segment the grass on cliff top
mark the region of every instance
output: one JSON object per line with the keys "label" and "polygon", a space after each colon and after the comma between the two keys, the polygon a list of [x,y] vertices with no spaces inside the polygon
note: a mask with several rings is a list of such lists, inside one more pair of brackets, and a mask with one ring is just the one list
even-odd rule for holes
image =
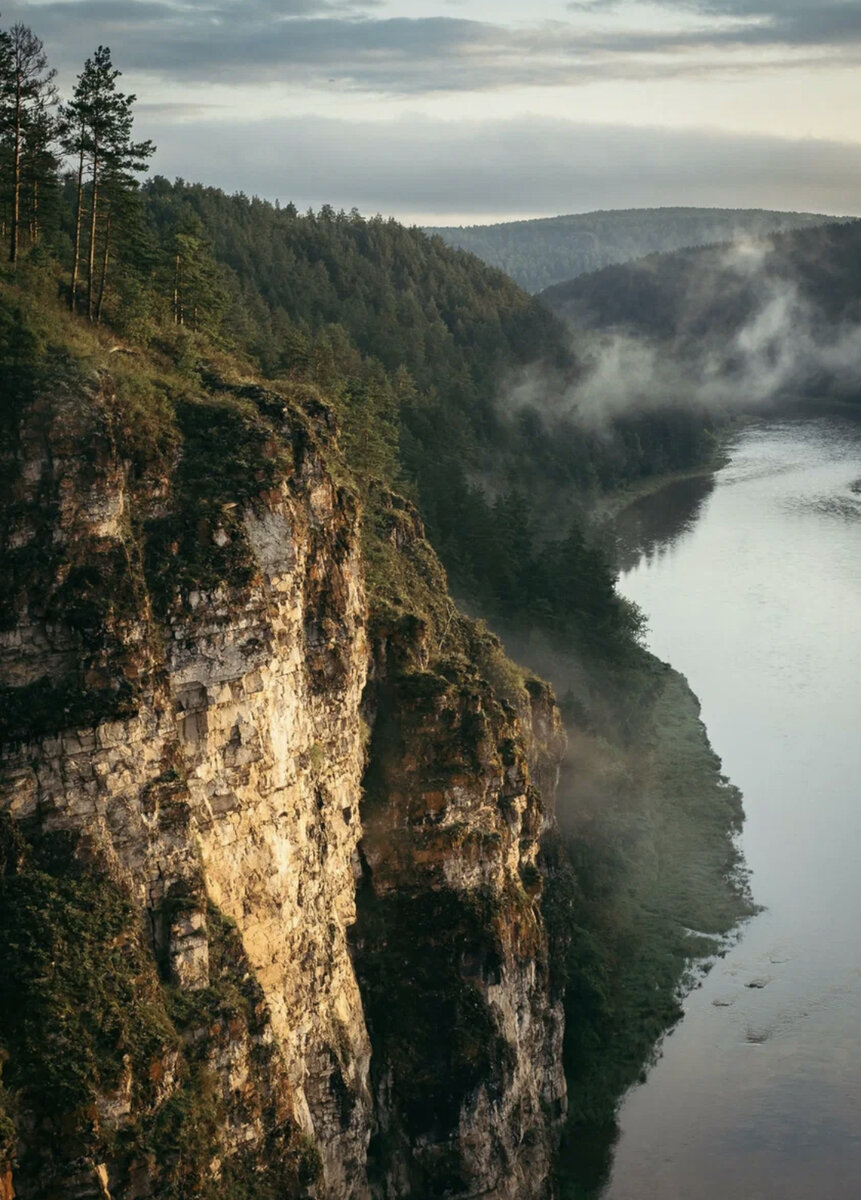
{"label": "grass on cliff top", "polygon": [[[232,577],[245,582],[252,568],[241,524],[241,508],[291,472],[301,439],[320,442],[307,410],[323,405],[307,386],[295,385],[276,395],[266,391],[240,360],[230,358],[202,338],[185,330],[164,330],[158,344],[144,353],[120,342],[109,332],[72,317],[54,297],[55,281],[31,270],[33,287],[27,290],[28,268],[14,284],[0,277],[0,377],[5,388],[1,419],[9,431],[5,449],[9,459],[0,484],[0,503],[5,517],[44,519],[53,498],[41,495],[30,512],[19,512],[14,442],[21,413],[36,400],[42,412],[33,419],[51,423],[53,437],[64,437],[77,448],[82,471],[96,476],[114,456],[130,465],[132,540],[146,523],[149,578],[165,605],[177,591],[212,587]],[[12,552],[3,592],[21,591],[28,574],[38,574],[45,556],[56,557],[50,529],[44,529],[46,546],[36,540]],[[134,506],[137,496],[147,505],[152,491],[168,487],[166,516],[154,519]]]}
{"label": "grass on cliff top", "polygon": [[[401,624],[415,634],[420,625],[426,663],[451,659],[474,665],[502,699],[521,712],[526,705],[525,673],[508,660],[494,637],[459,614],[449,594],[445,570],[425,537],[414,505],[390,489],[398,481],[397,438],[391,396],[380,382],[337,387],[331,402],[342,425],[339,448],[333,435],[333,419],[324,399],[311,385],[281,379],[276,393],[268,392],[243,364],[186,331],[163,331],[158,343],[144,353],[122,343],[110,332],[73,318],[56,299],[56,280],[27,266],[15,282],[0,278],[0,357],[7,388],[6,417],[14,423],[21,406],[41,393],[55,409],[66,404],[69,432],[78,424],[82,458],[91,457],[94,472],[110,451],[131,464],[132,514],[129,542],[138,539],[143,549],[141,579],[127,588],[122,573],[138,569],[134,555],[106,580],[104,562],[90,561],[95,548],[82,545],[58,550],[45,529],[46,545],[38,541],[12,552],[2,588],[11,620],[19,597],[57,607],[55,581],[73,567],[103,581],[108,608],[89,622],[95,631],[108,619],[138,616],[147,590],[159,616],[193,590],[209,591],[226,581],[242,586],[251,582],[256,570],[243,525],[243,507],[290,473],[305,443],[315,445],[335,482],[362,496],[365,575],[372,621],[378,631]],[[67,679],[59,696],[38,694],[6,731],[16,737],[70,723],[83,725],[133,704],[133,697],[96,694]],[[135,496],[163,487],[170,480],[166,511],[156,516],[135,509]],[[10,466],[1,498],[11,513],[16,482]],[[290,431],[283,429],[283,408],[291,414]],[[11,698],[10,718],[23,707]],[[67,595],[61,604],[65,613],[75,598]],[[26,715],[39,716],[38,731]]]}
{"label": "grass on cliff top", "polygon": [[363,532],[363,552],[372,624],[379,634],[401,625],[422,642],[428,667],[452,662],[469,671],[476,671],[490,686],[496,696],[520,714],[529,706],[528,683],[538,677],[508,657],[502,644],[483,621],[471,619],[460,612],[449,594],[447,576],[441,562],[423,534],[415,506],[378,483],[365,489]]}

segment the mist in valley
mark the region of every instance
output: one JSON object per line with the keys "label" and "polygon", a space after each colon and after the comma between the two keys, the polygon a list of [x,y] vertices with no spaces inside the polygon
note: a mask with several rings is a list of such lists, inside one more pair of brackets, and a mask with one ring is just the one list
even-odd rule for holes
{"label": "mist in valley", "polygon": [[[758,413],[810,398],[853,399],[861,386],[861,324],[848,311],[833,319],[810,295],[802,272],[776,252],[772,241],[743,239],[721,248],[690,255],[695,267],[671,276],[672,256],[656,256],[625,265],[619,287],[627,289],[617,321],[602,311],[588,312],[589,276],[577,281],[582,303],[560,302],[558,289],[550,289],[543,299],[569,323],[572,352],[578,364],[573,380],[533,365],[511,382],[504,401],[512,411],[528,407],[552,417],[572,416],[588,428],[600,429],[621,418],[668,409],[697,411],[718,416]],[[593,277],[599,283],[612,278],[608,271]],[[643,307],[637,307],[637,288],[643,292]],[[648,288],[654,279],[658,295]]]}

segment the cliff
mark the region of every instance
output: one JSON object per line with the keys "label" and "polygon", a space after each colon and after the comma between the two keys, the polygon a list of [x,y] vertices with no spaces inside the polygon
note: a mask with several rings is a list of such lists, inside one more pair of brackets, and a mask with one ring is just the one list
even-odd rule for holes
{"label": "cliff", "polygon": [[0,989],[3,1089],[0,1093],[0,1196],[29,1198],[485,1196],[508,1200],[550,1194],[550,1160],[565,1111],[561,1003],[551,984],[542,903],[541,841],[553,822],[553,791],[565,737],[549,690],[515,671],[491,636],[456,613],[417,517],[408,504],[382,490],[362,500],[342,464],[331,412],[309,387],[279,393],[213,376],[206,389],[156,364],[50,350],[35,371],[33,341],[23,323],[7,341],[3,422],[0,604]]}

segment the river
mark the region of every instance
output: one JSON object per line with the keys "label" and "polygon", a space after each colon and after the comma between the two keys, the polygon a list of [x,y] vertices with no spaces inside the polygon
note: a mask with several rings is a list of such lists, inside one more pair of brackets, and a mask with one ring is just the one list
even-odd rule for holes
{"label": "river", "polygon": [[622,1103],[618,1146],[603,1200],[856,1200],[861,1194],[861,593],[861,424],[822,418],[753,424],[734,438],[728,463],[713,479],[679,482],[632,505],[619,522],[626,564],[619,586],[648,616],[648,647],[684,673],[701,701],[704,721],[727,774],[744,792],[746,816],[743,844],[755,900],[764,907],[686,1001],[684,1019],[665,1040],[660,1061]]}

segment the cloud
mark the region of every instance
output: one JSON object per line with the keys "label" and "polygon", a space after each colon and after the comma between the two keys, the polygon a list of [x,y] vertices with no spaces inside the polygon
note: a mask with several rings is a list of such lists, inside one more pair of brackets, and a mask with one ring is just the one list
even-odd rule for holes
{"label": "cloud", "polygon": [[684,204],[714,207],[759,207],[841,213],[857,213],[861,186],[861,147],[837,143],[736,136],[705,130],[682,131],[591,125],[529,117],[500,121],[447,122],[416,117],[384,122],[356,122],[304,117],[290,120],[141,122],[141,133],[154,138],[160,148],[154,168],[169,176],[179,174],[224,187],[297,202],[300,208],[325,202],[439,224],[449,223],[452,216],[480,214],[486,219],[606,209]]}
{"label": "cloud", "polygon": [[[750,46],[817,47],[830,46],[840,52],[861,40],[861,6],[855,0],[721,0],[662,0],[662,7],[706,18],[721,18],[721,24],[703,26],[690,30],[643,36],[638,44],[671,49],[686,45],[695,46],[745,45]],[[592,12],[617,10],[619,0],[573,0],[565,7],[574,12]],[[635,44],[621,34],[616,41],[618,47]]]}
{"label": "cloud", "polygon": [[[850,61],[861,46],[861,5],[830,0],[816,6],[794,2],[781,6],[756,0],[674,0],[668,7],[702,16],[701,22],[651,31],[633,30],[618,21],[601,30],[585,29],[575,14],[584,10],[583,0],[573,5],[574,19],[525,23],[513,26],[455,16],[375,16],[378,0],[164,0],[54,0],[31,5],[19,2],[6,7],[5,18],[29,20],[64,66],[78,64],[97,42],[113,43],[122,68],[174,80],[243,83],[285,79],[304,84],[339,82],[344,88],[404,94],[577,84],[594,79],[666,77],[670,75],[726,71],[726,47],[782,47],[795,55],[802,49]],[[615,7],[601,0],[588,10]],[[713,51],[710,61],[703,60],[702,51]]]}
{"label": "cloud", "polygon": [[135,110],[138,119],[144,122],[155,121],[183,121],[191,119],[205,119],[216,113],[223,113],[221,106],[213,104],[165,101],[167,102],[146,102],[138,103]]}
{"label": "cloud", "polygon": [[[29,20],[64,66],[81,61],[97,42],[112,44],[122,69],[186,81],[252,83],[286,79],[307,84],[335,78],[347,86],[407,93],[490,85],[489,71],[498,69],[506,55],[514,59],[515,43],[510,31],[475,21],[449,17],[378,19],[359,12],[369,4],[340,4],[325,0],[192,0],[184,5],[169,0],[50,0],[46,3],[7,5],[5,18]],[[528,76],[539,75],[537,66],[528,68]]]}

